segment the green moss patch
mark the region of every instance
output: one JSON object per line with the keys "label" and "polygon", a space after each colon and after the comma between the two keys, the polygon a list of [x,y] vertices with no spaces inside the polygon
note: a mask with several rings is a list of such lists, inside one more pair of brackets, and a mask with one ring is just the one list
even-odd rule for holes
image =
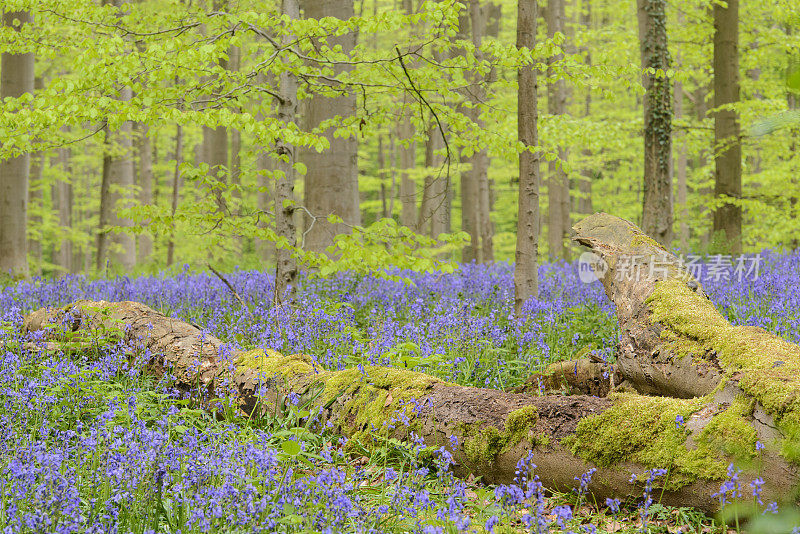
{"label": "green moss patch", "polygon": [[718,360],[725,368],[744,369],[770,368],[777,364],[800,369],[800,347],[758,328],[745,326],[733,326],[719,312],[709,300],[694,291],[679,279],[669,279],[657,283],[653,293],[647,300],[652,312],[652,321],[660,323],[666,327],[665,338],[682,342],[688,346],[693,343],[698,350],[695,356],[702,357],[709,351],[714,351]]}
{"label": "green moss patch", "polygon": [[727,463],[719,460],[716,454],[703,444],[693,449],[686,446],[689,430],[684,426],[678,427],[675,420],[679,415],[686,421],[709,401],[705,398],[683,399],[652,397],[623,393],[616,393],[609,397],[613,401],[613,406],[597,416],[585,418],[578,424],[575,434],[561,441],[575,454],[601,467],[607,467],[623,462],[635,462],[651,468],[671,468],[670,487],[680,487],[698,478],[713,479],[724,479]]}
{"label": "green moss patch", "polygon": [[238,367],[252,369],[257,371],[263,376],[268,378],[277,375],[290,380],[293,376],[307,374],[313,372],[315,368],[313,362],[309,356],[303,354],[285,355],[273,350],[256,349],[238,353],[235,362]]}
{"label": "green moss patch", "polygon": [[726,372],[735,375],[741,389],[756,399],[775,420],[784,437],[780,445],[784,456],[792,462],[800,464],[800,347],[756,327],[731,325],[716,309],[710,301],[692,290],[679,280],[669,279],[658,283],[648,301],[652,311],[652,321],[660,323],[665,327],[662,334],[671,351],[678,355],[689,354],[696,358],[706,358],[712,353]]}
{"label": "green moss patch", "polygon": [[710,451],[723,453],[735,459],[740,463],[753,459],[756,455],[756,444],[758,437],[755,428],[748,421],[752,416],[756,400],[738,396],[726,410],[714,416],[712,420],[703,428],[698,439],[699,443]]}
{"label": "green moss patch", "polygon": [[456,425],[456,432],[462,441],[464,451],[470,461],[477,465],[493,462],[496,456],[519,444],[522,440],[528,438],[532,439],[531,446],[535,446],[538,440],[530,435],[538,419],[538,411],[535,406],[526,406],[508,414],[503,432],[483,422],[467,423],[460,423]]}

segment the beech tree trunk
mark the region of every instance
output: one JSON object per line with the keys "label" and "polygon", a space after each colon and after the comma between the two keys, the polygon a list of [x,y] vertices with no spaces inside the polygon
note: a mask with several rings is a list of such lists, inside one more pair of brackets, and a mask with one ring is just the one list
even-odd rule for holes
{"label": "beech tree trunk", "polygon": [[739,102],[739,69],[738,46],[739,0],[729,0],[726,7],[714,3],[714,105],[717,110],[714,114],[715,120],[715,198],[723,200],[723,204],[714,211],[713,230],[719,245],[732,254],[742,254],[742,210],[740,206],[730,202],[740,200],[742,191],[740,129],[737,112],[731,108],[718,109]]}
{"label": "beech tree trunk", "polygon": [[[0,274],[25,278],[29,277],[27,238],[27,216],[30,154],[23,154],[0,161]],[[34,53],[30,52],[20,54],[8,52],[3,52],[0,58],[0,100],[19,97],[26,93],[34,93]],[[19,33],[23,26],[33,22],[33,16],[27,11],[5,11],[2,16],[2,26]]]}
{"label": "beech tree trunk", "polygon": [[[410,118],[412,111],[408,108],[413,104],[404,101],[401,117],[397,127],[397,136],[401,143],[399,147],[400,157],[400,181],[399,192],[401,204],[400,224],[407,227],[417,229],[417,215],[416,182],[412,175],[416,165],[416,142],[412,139],[415,133]],[[423,191],[422,205],[424,206],[426,202]]]}
{"label": "beech tree trunk", "polygon": [[[704,124],[707,118],[709,107],[707,100],[709,93],[708,86],[702,81],[696,80],[697,86],[693,94],[693,101],[694,111],[696,119],[700,124]],[[706,227],[702,230],[699,236],[700,244],[700,251],[708,251],[711,235],[713,231],[713,212],[707,209],[704,213],[707,222]],[[701,180],[708,179],[708,181],[713,181],[710,170],[705,170],[708,163],[708,150],[701,149],[698,153],[697,157],[694,162],[694,167],[700,175]],[[702,199],[710,202],[713,198],[713,187],[704,186],[698,191]],[[708,148],[712,147],[713,142],[709,135]],[[704,174],[708,175],[706,177],[702,176]]]}
{"label": "beech tree trunk", "polygon": [[[130,227],[134,224],[130,219],[117,216],[118,208],[129,205],[132,200],[134,181],[132,123],[126,120],[118,131],[112,132],[105,127],[106,139],[101,190],[100,213],[97,246],[96,268],[101,271],[109,261],[128,273],[135,267],[136,258],[135,241],[133,236],[127,232],[110,233],[111,226]],[[130,100],[133,92],[127,86],[120,91],[119,99],[125,101]],[[114,250],[109,250],[112,243]]]}
{"label": "beech tree trunk", "polygon": [[[416,132],[411,120],[414,112],[413,107],[417,103],[406,93],[402,102],[401,115],[397,124],[397,138],[402,142],[399,146],[400,156],[400,177],[399,192],[401,204],[400,224],[413,229],[417,232],[422,232],[422,214],[426,211],[429,204],[427,185],[427,180],[422,192],[419,210],[420,218],[417,217],[417,201],[416,180],[413,172],[416,168],[417,145],[413,138]],[[411,0],[401,0],[403,12],[408,15],[413,14],[414,8]],[[413,35],[416,29],[412,27],[409,31]]]}
{"label": "beech tree trunk", "polygon": [[[486,147],[481,147],[471,158],[472,168],[477,186],[478,204],[478,214],[477,221],[480,246],[478,253],[478,261],[485,263],[494,262],[493,247],[494,228],[491,219],[491,210],[492,206],[490,186],[488,175],[490,160]],[[472,40],[475,47],[479,50],[486,32],[487,17],[486,6],[481,6],[480,0],[470,0],[469,4]],[[486,101],[485,78],[475,73],[475,86],[470,92],[473,103],[472,112],[474,121],[480,129],[485,129],[485,123],[481,117],[479,104]],[[482,60],[482,54],[478,51],[478,58]]]}
{"label": "beech tree trunk", "polygon": [[71,161],[71,150],[67,147],[58,149],[58,162],[60,169],[60,177],[55,186],[58,218],[61,237],[56,245],[55,262],[61,269],[61,275],[65,275],[73,271],[73,248],[70,234],[73,226],[73,195]]}
{"label": "beech tree trunk", "polygon": [[[214,413],[224,408],[230,395],[243,413],[270,412],[288,391],[294,392],[315,411],[320,425],[329,425],[363,447],[382,446],[387,438],[406,439],[413,430],[431,448],[445,447],[454,455],[456,476],[480,475],[486,483],[509,483],[514,479],[517,463],[525,457],[538,467],[536,473],[546,487],[567,492],[584,472],[597,468],[587,489],[599,500],[606,496],[635,497],[641,494],[646,469],[667,468],[667,476],[655,479],[654,490],[664,505],[695,507],[712,513],[719,508],[719,500],[711,495],[720,488],[730,462],[741,468],[740,484],[759,477],[764,481],[762,500],[798,503],[800,475],[800,347],[752,326],[732,326],[712,305],[700,285],[673,255],[631,223],[603,213],[588,217],[575,226],[575,239],[598,255],[597,274],[617,308],[621,334],[617,370],[608,369],[608,379],[597,371],[606,364],[579,360],[551,367],[546,383],[575,374],[591,377],[587,383],[571,382],[573,388],[603,395],[614,383],[598,387],[596,380],[624,380],[607,398],[584,395],[532,396],[454,385],[428,375],[375,365],[329,372],[307,354],[285,355],[261,349],[229,353],[220,340],[193,325],[165,316],[137,302],[77,302],[62,308],[38,310],[24,318],[24,332],[44,330],[41,337],[44,350],[96,351],[97,332],[118,332],[133,353],[149,355],[142,368],[154,377],[172,374],[179,389],[191,394],[196,402]],[[522,5],[520,22],[532,21],[532,2]],[[410,418],[409,425],[394,425],[398,416]],[[416,399],[423,409],[417,414],[408,399]],[[648,276],[625,276],[630,268]]]}
{"label": "beech tree trunk", "polygon": [[[569,182],[561,164],[567,159],[567,151],[559,146],[558,153],[559,159],[549,162],[548,179],[548,236],[549,256],[554,259],[564,259],[569,260],[568,235],[570,212]],[[548,112],[554,116],[565,114],[567,90],[563,78],[548,82],[547,86],[548,104]],[[564,33],[565,11],[563,0],[548,0],[546,15],[548,37],[552,38],[557,33]],[[548,65],[563,60],[563,53],[548,58]],[[552,76],[552,67],[549,72]]]}
{"label": "beech tree trunk", "polygon": [[[687,174],[688,159],[687,150],[687,141],[685,132],[678,138],[673,134],[673,139],[678,139],[677,144],[676,170],[677,192],[677,200],[679,212],[679,244],[682,251],[687,250],[689,238],[689,232],[687,202],[688,197]],[[675,115],[676,119],[681,119],[684,115],[684,102],[683,87],[681,82],[675,82]]]}
{"label": "beech tree trunk", "polygon": [[209,175],[212,179],[212,186],[218,209],[221,213],[225,213],[227,207],[224,195],[224,190],[226,189],[228,168],[228,135],[227,128],[223,126],[211,127],[203,126],[202,162],[208,164],[209,168]]}
{"label": "beech tree trunk", "polygon": [[[588,163],[592,155],[592,151],[587,148],[581,153],[587,161],[582,170],[581,177],[578,181],[578,200],[575,207],[578,213],[584,216],[593,213],[592,202],[592,185],[593,181],[599,172],[593,168]],[[580,22],[587,30],[593,29],[591,11],[591,2],[587,2],[582,7],[582,11],[579,16]],[[592,96],[591,87],[586,87],[586,95],[584,105],[584,115],[587,119],[591,119],[591,112]],[[592,57],[590,48],[587,47],[580,50],[585,56],[585,61],[587,65],[592,65]]]}
{"label": "beech tree trunk", "polygon": [[638,0],[638,19],[642,65],[645,70],[642,81],[646,91],[644,98],[644,178],[642,227],[647,234],[651,235],[662,245],[669,246],[673,238],[672,185],[672,86],[667,72],[670,67],[670,58],[667,46],[666,0]]}
{"label": "beech tree trunk", "polygon": [[442,233],[446,233],[450,210],[449,197],[450,191],[448,169],[443,167],[444,162],[442,156],[437,152],[444,147],[444,139],[439,127],[435,122],[428,128],[425,150],[425,167],[426,171],[425,184],[423,192],[423,198],[420,208],[420,218],[418,224],[418,232],[428,235],[433,238],[437,238]]}
{"label": "beech tree trunk", "polygon": [[32,271],[33,275],[42,276],[42,271],[43,256],[42,235],[43,191],[42,177],[44,168],[45,156],[41,150],[31,155],[30,167],[28,203],[28,239],[29,253],[33,260]]}
{"label": "beech tree trunk", "polygon": [[[154,180],[153,171],[153,147],[148,126],[144,124],[140,124],[138,130],[137,144],[139,164],[138,174],[139,186],[139,201],[141,205],[149,205],[153,204],[153,184]],[[153,238],[149,233],[144,232],[138,235],[138,262],[143,263],[148,261],[153,252]]]}
{"label": "beech tree trunk", "polygon": [[[538,296],[538,241],[540,226],[539,193],[540,186],[539,163],[539,155],[532,152],[538,144],[538,106],[536,70],[533,65],[526,65],[518,69],[518,139],[526,149],[519,156],[519,181],[517,235],[515,258],[514,285],[515,289],[515,313],[519,316],[526,301],[532,297]],[[517,48],[535,49],[537,13],[537,0],[518,0],[516,44]]]}
{"label": "beech tree trunk", "polygon": [[[231,128],[230,133],[230,160],[229,164],[230,174],[230,183],[232,187],[231,195],[235,202],[231,215],[237,216],[241,216],[241,203],[242,199],[241,182],[241,154],[242,142],[241,131],[235,128]],[[241,56],[241,48],[237,46],[231,46],[229,49],[229,57],[228,68],[231,72],[240,70]],[[241,239],[237,238],[240,251],[243,244]],[[241,112],[241,107],[236,111]]]}
{"label": "beech tree trunk", "polygon": [[[271,156],[267,153],[262,152],[257,156],[256,163],[256,182],[258,187],[257,196],[258,222],[259,228],[267,228],[270,223],[270,212],[272,208],[274,197],[273,177],[274,175],[275,163]],[[266,239],[262,239],[257,237],[255,241],[255,249],[260,260],[265,264],[271,260],[274,256],[275,250],[274,243]]]}
{"label": "beech tree trunk", "polygon": [[[275,152],[277,157],[276,164],[277,177],[275,189],[275,220],[277,236],[284,241],[286,245],[276,245],[276,270],[274,300],[277,305],[285,301],[292,302],[296,291],[296,283],[298,268],[293,249],[297,245],[296,228],[294,218],[296,203],[294,195],[296,148],[279,137],[276,141]],[[280,75],[280,95],[277,114],[282,124],[288,128],[296,122],[298,79],[288,70]],[[282,14],[292,20],[298,20],[300,16],[298,0],[282,0]],[[289,46],[296,39],[291,35],[286,35],[283,40],[285,46]]]}
{"label": "beech tree trunk", "polygon": [[[313,149],[304,148],[300,150],[299,159],[306,164],[307,170],[305,178],[304,203],[314,218],[307,217],[305,225],[306,232],[305,247],[310,251],[321,252],[333,243],[336,234],[350,232],[348,225],[359,225],[361,221],[359,203],[357,145],[356,137],[334,137],[333,128],[328,128],[324,133],[331,147],[320,153]],[[356,97],[353,92],[337,84],[331,84],[340,93],[337,97],[329,97],[318,95],[304,101],[304,110],[301,122],[303,130],[312,131],[322,122],[340,115],[345,120],[356,115]],[[347,20],[354,15],[353,0],[303,0],[301,4],[305,17],[311,19],[319,19],[328,16]],[[329,47],[341,46],[344,52],[351,52],[355,45],[355,34],[351,32],[338,36],[329,36],[327,40]],[[333,67],[334,75],[351,70],[351,66],[338,64]],[[332,224],[326,219],[330,215],[339,216],[346,224]]]}
{"label": "beech tree trunk", "polygon": [[174,152],[175,160],[175,167],[173,172],[173,176],[171,198],[171,221],[172,230],[170,233],[167,246],[167,267],[171,266],[174,262],[175,236],[175,216],[179,201],[181,178],[180,167],[183,162],[183,131],[182,127],[179,123],[176,127],[175,146]]}

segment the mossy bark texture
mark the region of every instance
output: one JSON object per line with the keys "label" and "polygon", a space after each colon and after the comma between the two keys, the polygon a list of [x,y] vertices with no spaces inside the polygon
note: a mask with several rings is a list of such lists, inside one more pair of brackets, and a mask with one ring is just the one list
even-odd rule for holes
{"label": "mossy bark texture", "polygon": [[[39,344],[48,351],[60,347],[79,353],[99,340],[117,337],[153,376],[173,375],[179,388],[192,393],[210,410],[223,410],[226,405],[248,415],[274,409],[291,391],[318,411],[319,422],[350,438],[352,447],[368,449],[385,445],[388,439],[420,438],[427,446],[446,449],[453,454],[457,476],[475,475],[490,483],[512,483],[518,461],[529,456],[544,486],[569,491],[584,472],[596,467],[589,489],[601,503],[605,496],[640,498],[646,469],[667,468],[669,474],[655,481],[656,493],[663,503],[715,511],[719,502],[710,496],[719,489],[731,461],[744,470],[739,479],[764,478],[763,500],[797,501],[798,396],[798,347],[756,329],[731,326],[712,306],[695,279],[682,280],[682,268],[673,255],[666,274],[658,280],[614,281],[624,254],[668,253],[626,221],[602,214],[590,217],[575,227],[577,239],[597,252],[610,266],[602,280],[610,297],[617,305],[622,333],[618,368],[611,376],[629,386],[627,392],[618,387],[606,397],[587,395],[528,395],[454,385],[428,375],[394,368],[369,366],[335,371],[325,369],[307,355],[286,355],[264,350],[237,351],[192,324],[171,318],[136,302],[77,302],[66,307],[35,311],[24,320],[25,331],[44,331]],[[581,371],[597,383],[597,372]],[[595,386],[590,393],[605,394]],[[584,369],[581,362],[571,368]]]}

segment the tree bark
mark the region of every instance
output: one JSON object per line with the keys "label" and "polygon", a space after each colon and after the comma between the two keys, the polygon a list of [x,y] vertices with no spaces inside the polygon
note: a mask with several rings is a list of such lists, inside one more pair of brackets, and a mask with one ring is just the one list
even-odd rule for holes
{"label": "tree bark", "polygon": [[[689,215],[687,207],[688,194],[687,177],[688,158],[687,151],[687,140],[684,132],[677,143],[672,143],[677,145],[676,171],[677,191],[677,202],[680,215],[679,226],[679,243],[681,251],[686,252],[689,240],[689,228],[688,221]],[[684,100],[682,83],[675,81],[675,115],[676,119],[682,119],[684,116]],[[673,138],[677,140],[677,136],[673,133]]]}
{"label": "tree bark", "polygon": [[[465,262],[480,261],[480,192],[478,176],[480,169],[481,160],[476,160],[476,153],[469,156],[462,153],[459,158],[462,165],[460,176],[461,212],[461,230],[469,235],[470,241],[462,250],[461,261]],[[462,41],[472,40],[473,33],[470,28],[472,24],[471,16],[472,6],[472,0],[466,4],[466,9],[459,13],[458,28],[455,40]],[[479,90],[474,73],[465,73],[466,82],[470,84],[469,89],[462,91],[464,101],[475,104],[479,96],[473,92]],[[477,122],[479,112],[477,108],[459,104],[457,110],[472,122]],[[453,57],[464,55],[462,47],[453,47],[452,52]]]}
{"label": "tree bark", "polygon": [[213,127],[203,126],[202,160],[200,161],[209,165],[209,176],[212,182],[212,190],[220,213],[225,213],[227,209],[224,193],[226,188],[228,168],[228,132],[226,127],[222,126]]}
{"label": "tree bark", "polygon": [[[482,146],[471,158],[472,168],[477,186],[478,204],[477,222],[480,245],[478,260],[483,263],[494,262],[493,247],[494,228],[491,219],[491,211],[492,207],[490,185],[488,175],[490,160],[487,149]],[[479,60],[483,59],[480,49],[486,29],[487,19],[486,7],[481,5],[480,0],[471,0],[469,5],[472,40]],[[480,115],[480,105],[486,101],[485,78],[477,74],[474,75],[475,83],[474,87],[470,92],[472,99],[472,117],[480,130],[485,129],[485,124]]]}
{"label": "tree bark", "polygon": [[[27,217],[30,156],[28,152],[0,161],[0,274],[24,278],[29,277],[27,234]],[[15,98],[34,91],[34,52],[19,53],[3,52],[0,58],[0,99]],[[25,24],[33,24],[33,16],[28,11],[7,11],[2,14],[3,26],[19,33]]]}
{"label": "tree bark", "polygon": [[37,276],[42,276],[43,253],[42,214],[44,209],[43,202],[43,185],[42,181],[45,158],[44,152],[39,151],[31,155],[30,166],[28,203],[28,237],[29,253],[33,260],[32,273]]}
{"label": "tree bark", "polygon": [[[132,126],[131,121],[126,121],[115,133],[105,128],[106,137],[104,149],[103,172],[101,194],[96,266],[99,271],[103,269],[109,261],[128,273],[134,268],[136,259],[135,241],[133,236],[128,232],[110,233],[111,227],[130,228],[133,224],[129,218],[119,217],[116,211],[121,207],[126,207],[131,204],[134,183]],[[119,99],[125,101],[131,100],[132,92],[128,86],[120,91]],[[114,244],[114,250],[110,250],[109,244]]]}
{"label": "tree bark", "polygon": [[[296,147],[278,138],[275,145],[277,177],[275,191],[275,208],[276,234],[281,242],[276,245],[276,270],[274,300],[276,304],[294,301],[298,268],[293,249],[296,245],[296,228],[294,218],[296,203],[294,195]],[[298,80],[288,69],[280,75],[280,96],[277,115],[284,127],[289,128],[296,122],[297,108],[297,94]],[[298,0],[282,0],[282,14],[290,20],[298,20],[300,16]],[[283,37],[284,46],[289,46],[296,39],[290,34]]]}
{"label": "tree bark", "polygon": [[73,202],[72,171],[70,162],[71,156],[71,150],[66,147],[58,149],[58,159],[60,170],[60,177],[55,186],[57,194],[57,209],[60,232],[60,238],[56,248],[55,262],[61,269],[59,274],[63,276],[73,271],[73,248],[71,236],[73,225]]}
{"label": "tree bark", "polygon": [[[243,414],[269,412],[292,391],[314,412],[320,425],[328,425],[362,447],[383,447],[387,438],[407,439],[413,430],[429,448],[445,447],[453,454],[456,476],[477,475],[486,483],[511,483],[522,458],[538,466],[536,473],[546,487],[567,492],[588,469],[596,469],[587,490],[596,497],[639,497],[647,469],[667,468],[666,477],[655,479],[654,490],[664,505],[694,507],[711,513],[719,509],[719,500],[711,495],[720,488],[730,462],[742,469],[741,484],[760,476],[764,482],[761,496],[764,501],[798,502],[800,453],[800,348],[758,328],[731,326],[709,302],[702,288],[671,254],[629,222],[604,214],[588,217],[575,226],[576,240],[598,254],[599,276],[616,307],[622,335],[616,375],[641,390],[653,390],[661,396],[642,395],[619,388],[606,398],[583,395],[531,396],[450,384],[434,377],[401,369],[373,366],[328,372],[308,355],[285,355],[265,350],[228,351],[220,340],[188,323],[168,317],[141,304],[80,301],[60,309],[42,309],[25,317],[24,331],[41,331],[45,350],[83,350],[88,358],[96,348],[86,340],[97,340],[100,332],[119,338],[136,354],[149,354],[142,370],[155,377],[173,374],[177,387],[213,413],[223,410],[230,395]],[[598,379],[588,362],[575,361],[575,373]],[[646,277],[619,276],[631,265],[653,275]],[[526,29],[533,7],[523,3],[519,20]],[[551,369],[566,376],[573,372],[573,365]],[[664,269],[648,270],[661,261]],[[396,422],[408,416],[407,426]]]}
{"label": "tree bark", "polygon": [[[519,154],[519,182],[517,236],[515,255],[514,285],[515,289],[515,314],[520,317],[523,306],[528,299],[538,296],[538,241],[540,226],[539,199],[540,180],[539,171],[539,155],[532,152],[538,144],[538,107],[536,70],[533,65],[526,65],[518,69],[518,138],[525,150]],[[516,44],[517,48],[535,49],[537,13],[537,0],[518,0]]]}
{"label": "tree bark", "polygon": [[[212,127],[204,125],[202,129],[202,146],[199,160],[209,166],[208,176],[210,180],[211,192],[215,197],[220,218],[227,215],[228,209],[225,194],[228,188],[230,169],[229,162],[228,131],[225,126],[218,126]],[[212,7],[214,11],[223,11],[227,6],[227,0],[212,0]],[[228,60],[221,56],[217,61],[218,66],[224,69],[228,69]],[[210,101],[219,98],[218,88],[216,86],[207,97]],[[205,79],[213,87],[218,84],[218,76],[210,76]],[[201,31],[205,33],[204,25]],[[206,107],[211,107],[207,103]]]}
{"label": "tree bark", "polygon": [[[693,103],[696,120],[702,125],[706,120],[709,109],[707,100],[709,92],[707,85],[702,81],[696,81],[697,86],[693,94]],[[704,252],[708,251],[709,246],[713,229],[713,212],[707,209],[703,214],[706,221],[706,226],[700,233],[699,237],[700,243],[700,250]],[[698,154],[693,166],[701,173],[700,179],[704,181],[707,179],[710,183],[713,179],[710,175],[710,171],[701,171],[707,166],[708,160],[707,150],[701,149]],[[713,199],[713,187],[704,186],[697,191],[702,199],[711,202]],[[712,144],[711,140],[709,139],[708,147],[710,148]],[[702,173],[708,175],[703,178]]]}
{"label": "tree bark", "polygon": [[[403,104],[401,110],[401,116],[397,126],[397,135],[401,143],[399,147],[400,155],[400,181],[399,190],[401,205],[400,224],[413,229],[418,233],[422,233],[422,213],[426,211],[429,202],[427,186],[423,188],[419,211],[421,218],[417,219],[417,199],[416,182],[413,172],[416,168],[417,144],[413,138],[416,132],[412,121],[414,100],[408,95],[404,95]],[[403,12],[408,15],[413,14],[414,9],[411,0],[401,0]],[[413,35],[417,29],[412,27],[409,32]]]}
{"label": "tree bark", "polygon": [[[578,181],[578,199],[576,207],[578,213],[585,216],[593,213],[592,200],[592,184],[598,172],[587,163],[593,154],[587,147],[582,154],[587,161],[582,171],[581,177]],[[581,24],[588,30],[592,29],[591,2],[587,1],[582,7],[582,11],[580,15]],[[584,115],[587,119],[591,119],[591,112],[592,96],[591,87],[586,87],[586,95],[584,105]],[[585,56],[585,63],[592,66],[592,60],[591,49],[587,47],[581,50]]]}
{"label": "tree bark", "polygon": [[[231,195],[236,204],[232,211],[232,215],[241,216],[242,191],[241,190],[241,152],[242,142],[241,131],[235,128],[231,128],[230,133],[230,181],[232,188]],[[235,72],[240,70],[241,56],[241,48],[237,46],[230,46],[229,53],[228,69]],[[235,110],[241,114],[241,107]],[[241,248],[241,239],[237,239]]]}
{"label": "tree bark", "polygon": [[[569,183],[561,163],[567,160],[566,148],[558,147],[558,160],[549,162],[548,177],[548,252],[551,258],[569,260],[568,233],[570,213]],[[548,81],[547,87],[548,103],[548,111],[552,116],[564,115],[566,106],[566,85],[563,79]],[[553,38],[556,33],[564,34],[565,9],[563,0],[548,0],[546,15],[548,37]],[[547,58],[551,76],[553,76],[552,64],[564,59],[563,53]]]}
{"label": "tree bark", "polygon": [[[330,148],[320,153],[313,149],[304,148],[300,150],[299,159],[306,164],[307,172],[305,178],[304,205],[315,218],[307,217],[305,225],[306,232],[305,247],[310,251],[321,252],[333,243],[336,234],[349,232],[349,225],[359,225],[361,221],[359,202],[357,149],[358,145],[356,137],[334,137],[333,129],[329,128],[323,134],[330,144]],[[344,87],[336,87],[340,92],[340,96],[330,97],[319,95],[304,101],[304,110],[301,122],[305,131],[314,130],[322,122],[337,116],[346,120],[356,115],[356,95]],[[303,0],[301,4],[305,17],[311,19],[319,19],[328,16],[347,20],[354,15],[353,0]],[[341,46],[344,52],[349,53],[355,47],[355,33],[347,33],[342,35],[328,37],[327,42],[330,47]],[[333,67],[334,75],[350,70],[351,66],[338,64]],[[331,214],[341,218],[345,224],[332,224],[326,219]]]}
{"label": "tree bark", "polygon": [[637,0],[641,59],[644,71],[643,82],[646,91],[643,102],[644,120],[644,175],[642,229],[663,245],[669,246],[673,238],[672,185],[672,86],[667,72],[670,67],[670,58],[667,46],[666,9],[666,0]]}
{"label": "tree bark", "polygon": [[[153,184],[154,180],[153,171],[153,147],[148,126],[144,124],[140,124],[138,128],[137,148],[139,159],[139,170],[138,174],[139,182],[139,201],[141,205],[149,205],[153,204]],[[146,263],[150,258],[153,252],[153,238],[149,233],[144,232],[138,235],[138,256],[137,261],[140,263]]]}
{"label": "tree bark", "polygon": [[384,142],[384,137],[380,132],[377,137],[377,173],[380,184],[381,216],[381,218],[385,218],[389,217],[387,200],[386,187],[385,181],[389,171],[387,170]]}
{"label": "tree bark", "polygon": [[[270,220],[275,218],[270,214],[274,198],[273,175],[274,177],[275,163],[271,156],[267,153],[262,152],[257,156],[256,163],[256,178],[258,189],[257,193],[258,223],[259,228],[268,228]],[[254,247],[261,262],[265,264],[269,262],[274,256],[275,251],[274,242],[266,239],[256,238]]]}
{"label": "tree bark", "polygon": [[167,248],[167,268],[174,264],[175,235],[175,213],[176,215],[179,200],[181,176],[180,167],[183,162],[183,131],[182,127],[179,123],[176,127],[175,146],[174,152],[175,156],[175,166],[173,176],[171,199],[171,227]]}
{"label": "tree bark", "polygon": [[443,158],[438,153],[444,146],[444,138],[437,123],[432,123],[428,129],[425,149],[425,167],[426,171],[425,184],[423,192],[423,198],[420,208],[420,218],[418,224],[418,232],[428,235],[433,238],[437,238],[441,234],[447,232],[447,225],[450,210],[449,199],[449,177],[447,169],[443,168]]}
{"label": "tree bark", "polygon": [[[411,112],[408,108],[411,103],[405,102],[403,106],[402,115],[397,127],[398,137],[401,142],[399,147],[400,157],[400,181],[399,192],[401,203],[400,224],[409,228],[418,229],[417,222],[416,182],[412,176],[416,166],[416,141],[412,139],[415,133],[410,118]],[[422,204],[424,205],[426,201],[423,195]]]}
{"label": "tree bark", "polygon": [[729,0],[726,7],[714,3],[714,74],[715,138],[715,199],[723,203],[714,212],[713,231],[717,244],[732,254],[740,254],[742,250],[742,207],[733,203],[741,199],[742,188],[741,175],[741,158],[740,129],[737,112],[729,106],[739,102],[739,69],[738,46],[739,0]]}

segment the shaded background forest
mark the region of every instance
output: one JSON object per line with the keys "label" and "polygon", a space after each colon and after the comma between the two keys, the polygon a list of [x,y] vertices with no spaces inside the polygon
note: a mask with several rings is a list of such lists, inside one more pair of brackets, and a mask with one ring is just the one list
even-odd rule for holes
{"label": "shaded background forest", "polygon": [[[33,17],[20,32],[7,12],[1,41],[5,57],[35,55],[35,96],[3,101],[3,158],[30,153],[27,223],[30,274],[155,272],[175,264],[259,267],[276,262],[274,241],[283,239],[279,212],[288,212],[301,248],[319,252],[334,241],[332,235],[360,226],[382,239],[408,239],[401,226],[423,235],[455,234],[450,245],[435,251],[463,261],[513,260],[517,233],[518,159],[522,146],[517,140],[517,69],[533,63],[538,74],[538,129],[542,179],[540,257],[571,259],[567,236],[572,221],[595,211],[607,211],[641,224],[645,185],[642,54],[659,43],[642,31],[635,1],[549,0],[538,7],[537,45],[533,53],[515,46],[517,2],[436,2],[324,0],[297,4],[290,3],[221,1],[211,5],[164,0],[101,4],[74,1],[11,2],[7,9],[29,10]],[[743,249],[796,248],[799,232],[796,146],[800,129],[791,125],[764,133],[763,120],[798,108],[799,10],[795,2],[742,0],[738,8],[740,101],[729,106],[741,123],[742,175]],[[727,150],[714,136],[714,9],[712,2],[691,0],[640,0],[639,11],[664,9],[666,71],[653,71],[652,78],[666,82],[672,98],[664,110],[672,116],[666,173],[671,193],[671,243],[683,251],[737,251],[713,238],[713,210],[723,204],[715,187],[715,156]],[[287,112],[286,79],[297,85],[297,107]],[[275,207],[276,188],[292,195],[295,200]],[[472,236],[472,245],[460,246],[459,230]],[[444,241],[414,242],[409,247],[434,247]],[[399,225],[369,226],[388,216]],[[281,157],[281,146],[288,146],[293,158]],[[4,61],[3,80],[13,74]],[[325,221],[333,213],[344,223]]]}

